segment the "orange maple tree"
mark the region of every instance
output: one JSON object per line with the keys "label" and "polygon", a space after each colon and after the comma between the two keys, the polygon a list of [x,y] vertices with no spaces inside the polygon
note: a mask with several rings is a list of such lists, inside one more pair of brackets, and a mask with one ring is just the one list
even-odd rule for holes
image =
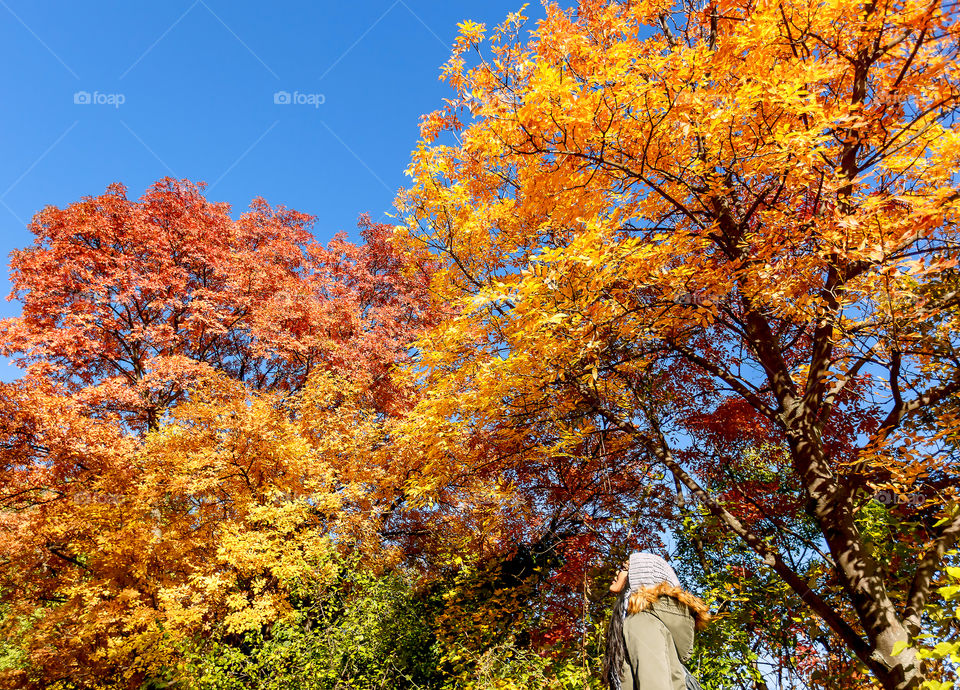
{"label": "orange maple tree", "polygon": [[[440,261],[432,288],[451,304],[451,314],[419,341],[425,397],[410,422],[409,439],[418,440],[437,487],[495,464],[509,478],[528,466],[515,447],[595,472],[596,462],[582,451],[584,440],[619,439],[599,454],[632,472],[649,465],[663,473],[654,494],[692,500],[786,584],[839,650],[886,689],[917,687],[925,674],[915,655],[933,590],[960,530],[954,465],[958,368],[958,213],[960,17],[952,6],[911,0],[670,3],[581,1],[571,12],[552,4],[528,42],[520,38],[523,16],[514,14],[491,34],[488,54],[479,50],[486,29],[467,21],[444,73],[457,94],[448,107],[426,117],[409,172],[414,182],[401,197],[411,252]],[[885,560],[891,544],[873,543],[866,524],[879,501],[893,523],[890,539],[906,546],[909,556]],[[795,528],[798,520],[812,520],[818,534],[797,542]],[[507,502],[519,486],[508,480],[496,486]],[[502,452],[472,452],[477,440]]]}

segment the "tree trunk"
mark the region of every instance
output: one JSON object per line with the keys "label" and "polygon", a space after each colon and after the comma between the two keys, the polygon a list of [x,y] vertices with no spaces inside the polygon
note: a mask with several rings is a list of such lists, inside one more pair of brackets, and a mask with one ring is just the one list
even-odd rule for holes
{"label": "tree trunk", "polygon": [[870,644],[871,652],[867,658],[858,655],[876,676],[886,690],[904,690],[918,687],[923,680],[916,658],[916,650],[909,646],[895,657],[893,651],[898,642],[909,642],[908,631],[898,615],[874,560],[867,551],[854,518],[851,498],[827,462],[817,429],[810,421],[811,415],[801,412],[798,405],[784,414],[789,446],[796,471],[803,481],[809,497],[807,510],[818,523],[836,565],[837,575],[852,604]]}

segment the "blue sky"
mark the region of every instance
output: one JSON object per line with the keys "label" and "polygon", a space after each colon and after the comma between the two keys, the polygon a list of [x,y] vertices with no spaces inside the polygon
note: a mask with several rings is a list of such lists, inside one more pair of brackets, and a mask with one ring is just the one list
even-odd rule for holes
{"label": "blue sky", "polygon": [[[0,0],[0,53],[3,65],[0,116],[0,250],[6,261],[0,291],[10,293],[6,257],[12,249],[29,245],[33,239],[25,227],[34,213],[48,204],[63,206],[86,195],[100,195],[111,182],[124,182],[131,197],[139,197],[150,183],[166,175],[208,182],[208,199],[230,202],[237,216],[255,196],[318,216],[314,232],[323,241],[339,230],[354,231],[358,215],[365,212],[385,220],[416,141],[419,116],[437,108],[450,93],[438,76],[460,21],[471,19],[495,25],[524,4],[518,1],[444,2],[437,0],[360,0],[356,2],[253,2],[246,0],[174,0],[160,4],[119,0],[79,3],[21,0]],[[17,302],[1,302],[0,317],[19,313]],[[536,2],[527,11],[532,23],[544,13]]]}

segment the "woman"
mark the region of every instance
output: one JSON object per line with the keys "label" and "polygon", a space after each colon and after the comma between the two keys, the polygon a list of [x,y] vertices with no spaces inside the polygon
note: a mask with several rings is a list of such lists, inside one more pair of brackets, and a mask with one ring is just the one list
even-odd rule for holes
{"label": "woman", "polygon": [[603,673],[607,686],[613,690],[687,690],[685,663],[691,658],[695,629],[701,629],[711,620],[707,606],[698,598],[682,589],[675,572],[664,559],[654,554],[634,552],[614,580],[609,589],[618,595],[608,630]]}

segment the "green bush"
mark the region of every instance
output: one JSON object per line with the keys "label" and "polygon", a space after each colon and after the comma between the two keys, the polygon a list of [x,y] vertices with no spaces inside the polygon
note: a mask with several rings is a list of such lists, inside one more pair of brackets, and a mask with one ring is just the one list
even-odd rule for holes
{"label": "green bush", "polygon": [[213,690],[323,690],[337,688],[425,688],[434,686],[435,661],[433,657],[433,639],[423,604],[416,599],[410,582],[400,573],[394,572],[378,578],[361,573],[352,573],[324,595],[299,601],[292,617],[265,630],[249,632],[240,638],[226,636],[189,653],[187,687]]}
{"label": "green bush", "polygon": [[[489,600],[475,578],[459,576],[418,590],[411,575],[399,570],[376,577],[345,566],[334,586],[294,600],[294,615],[266,629],[235,636],[225,635],[209,640],[197,640],[187,652],[185,670],[165,680],[157,679],[147,690],[169,687],[181,690],[321,690],[398,688],[448,690],[594,690],[600,687],[597,670],[602,649],[602,635],[592,634],[584,645],[579,639],[573,649],[557,649],[545,657],[527,645],[522,615],[513,618],[512,626],[499,619],[512,613],[505,610],[491,626],[483,625],[491,607],[502,602],[496,595]],[[470,623],[463,629],[453,623],[462,618]],[[472,635],[473,628],[484,629],[484,635]]]}

